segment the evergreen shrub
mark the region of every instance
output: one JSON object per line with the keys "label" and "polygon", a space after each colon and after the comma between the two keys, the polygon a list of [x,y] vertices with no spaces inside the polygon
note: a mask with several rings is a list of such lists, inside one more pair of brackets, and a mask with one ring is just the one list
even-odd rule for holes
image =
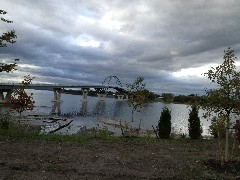
{"label": "evergreen shrub", "polygon": [[198,110],[197,106],[193,105],[191,110],[190,110],[188,122],[189,137],[192,139],[197,139],[201,138],[202,130],[202,128],[200,122],[200,118],[198,116]]}
{"label": "evergreen shrub", "polygon": [[158,130],[158,134],[159,138],[168,139],[170,137],[171,129],[171,112],[168,108],[164,107],[161,113],[160,119],[158,123],[157,130]]}

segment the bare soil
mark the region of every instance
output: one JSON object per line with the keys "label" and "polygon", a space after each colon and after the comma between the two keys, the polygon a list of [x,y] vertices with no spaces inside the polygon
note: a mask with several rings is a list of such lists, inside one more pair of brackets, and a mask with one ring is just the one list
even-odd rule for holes
{"label": "bare soil", "polygon": [[198,140],[194,141],[188,140],[164,140],[150,139],[128,138],[120,138],[116,140],[109,139],[107,140],[93,138],[85,142],[74,142],[55,140],[49,140],[26,138],[16,138],[4,136],[0,136],[0,180],[5,179],[21,179],[25,180],[30,179],[38,180],[43,179],[99,179],[186,179],[235,179],[240,178],[240,172],[231,173],[215,171],[209,167],[205,165],[206,160],[215,158],[215,142],[211,140]]}

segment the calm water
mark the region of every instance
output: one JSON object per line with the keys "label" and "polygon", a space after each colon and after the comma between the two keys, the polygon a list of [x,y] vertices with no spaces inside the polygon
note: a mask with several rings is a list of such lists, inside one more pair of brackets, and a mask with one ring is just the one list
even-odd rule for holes
{"label": "calm water", "polygon": [[[188,133],[187,127],[188,125],[189,108],[188,105],[182,104],[165,104],[160,102],[154,103],[145,104],[141,112],[134,112],[134,120],[132,123],[131,114],[131,107],[129,107],[127,101],[121,101],[111,98],[106,98],[104,102],[98,101],[98,97],[88,97],[88,102],[81,102],[82,96],[78,95],[62,94],[61,98],[60,109],[58,104],[52,102],[53,96],[53,92],[49,91],[43,91],[31,90],[33,93],[33,98],[34,98],[36,107],[33,109],[34,113],[40,113],[49,114],[52,110],[59,111],[63,114],[69,114],[67,113],[76,114],[85,114],[80,116],[73,116],[73,125],[78,126],[96,127],[99,123],[98,118],[101,117],[113,118],[117,120],[121,120],[126,121],[130,123],[132,127],[138,127],[141,119],[141,128],[146,129],[152,130],[152,125],[156,127],[163,107],[165,106],[171,110],[172,122],[172,126],[175,132],[180,133]],[[209,135],[208,129],[211,121],[208,121],[202,117],[202,112],[200,109],[199,115],[203,129],[203,135]]]}

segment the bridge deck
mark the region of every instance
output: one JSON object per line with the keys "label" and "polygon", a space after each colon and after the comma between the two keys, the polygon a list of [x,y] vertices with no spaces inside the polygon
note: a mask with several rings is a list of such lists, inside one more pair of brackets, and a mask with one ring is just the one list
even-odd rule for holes
{"label": "bridge deck", "polygon": [[[31,84],[24,87],[27,89],[45,90],[61,89],[68,88],[79,88],[84,89],[84,88],[88,89],[88,88],[105,89],[111,88],[115,89],[119,89],[120,88],[118,87],[102,85],[71,85],[53,84]],[[6,83],[0,83],[0,90],[4,90],[15,89],[19,88],[23,86],[22,84]],[[124,90],[125,89],[121,88],[120,89]]]}

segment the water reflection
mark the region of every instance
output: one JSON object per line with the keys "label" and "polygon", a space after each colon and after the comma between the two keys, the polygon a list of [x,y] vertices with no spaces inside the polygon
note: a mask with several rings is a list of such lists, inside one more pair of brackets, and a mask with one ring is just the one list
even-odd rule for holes
{"label": "water reflection", "polygon": [[80,115],[85,116],[87,115],[87,101],[82,101],[82,105],[80,109]]}
{"label": "water reflection", "polygon": [[124,101],[116,101],[114,108],[113,117],[115,118],[120,116],[120,113],[122,113],[124,108],[126,104]]}
{"label": "water reflection", "polygon": [[94,112],[95,110],[95,114],[101,116],[106,114],[106,102],[104,101],[97,101],[96,106]]}
{"label": "water reflection", "polygon": [[51,114],[54,114],[61,115],[61,107],[60,102],[54,102],[52,108]]}

